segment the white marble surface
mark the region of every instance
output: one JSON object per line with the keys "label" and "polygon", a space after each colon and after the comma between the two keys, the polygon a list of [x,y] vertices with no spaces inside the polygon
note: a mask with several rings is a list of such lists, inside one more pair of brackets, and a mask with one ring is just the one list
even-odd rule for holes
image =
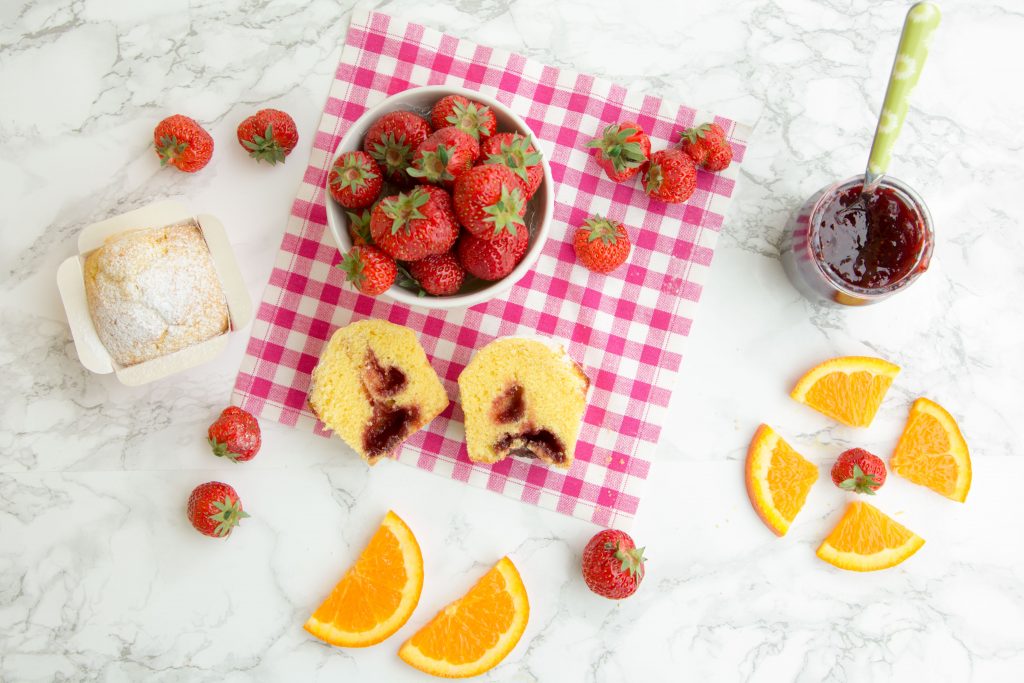
{"label": "white marble surface", "polygon": [[[578,556],[593,527],[392,463],[369,470],[339,444],[267,424],[263,452],[239,467],[212,458],[203,440],[205,427],[228,399],[245,340],[240,334],[216,363],[149,387],[128,390],[79,366],[56,293],[54,273],[84,224],[166,197],[181,197],[226,223],[254,300],[261,295],[348,25],[349,2],[10,0],[0,6],[0,202],[5,208],[0,236],[0,676],[3,681],[423,681],[394,655],[401,641],[505,552],[513,556],[528,584],[534,613],[521,644],[489,681],[1013,681],[1024,668],[1024,525],[1018,501],[1024,476],[1024,417],[1019,396],[1024,374],[1022,185],[1024,9],[1018,0],[942,2],[944,15],[891,170],[923,194],[939,226],[935,267],[904,296],[868,310],[822,310],[803,302],[786,282],[775,254],[787,214],[818,186],[862,168],[905,6],[904,2],[787,0],[598,2],[533,0],[391,1],[381,8],[459,34],[757,123],[755,137],[686,356],[672,411],[633,533],[651,557],[647,579],[637,596],[617,604],[590,595],[577,574]],[[816,544],[837,518],[848,496],[827,484],[826,469],[839,450],[853,443],[889,453],[910,400],[923,393],[950,407],[960,421],[974,452],[974,487],[964,507],[893,477],[876,502],[929,541],[903,566],[869,576],[840,572],[814,558]],[[424,597],[410,624],[388,642],[366,651],[333,650],[307,637],[300,626],[390,506],[411,522],[427,552]],[[808,364],[841,353],[878,353],[905,367],[874,426],[862,433],[839,427],[786,399],[788,386]],[[787,539],[775,539],[751,512],[740,476],[746,442],[760,421],[769,421],[822,466],[824,476]],[[150,146],[154,122],[177,111],[207,124],[219,146],[213,163],[195,177],[160,168]],[[292,112],[302,133],[301,145],[283,168],[252,165],[232,138],[238,120],[268,104]],[[254,515],[226,543],[203,538],[190,529],[182,510],[191,486],[213,477],[233,483]]]}

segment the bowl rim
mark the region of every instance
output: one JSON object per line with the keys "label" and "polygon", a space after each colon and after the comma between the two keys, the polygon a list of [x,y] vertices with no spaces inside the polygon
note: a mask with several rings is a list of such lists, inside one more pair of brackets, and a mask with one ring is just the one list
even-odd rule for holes
{"label": "bowl rim", "polygon": [[[330,164],[341,150],[352,145],[353,139],[359,137],[359,143],[351,149],[361,149],[361,139],[369,122],[393,110],[407,99],[421,95],[437,94],[439,98],[449,95],[460,95],[479,101],[512,120],[520,133],[529,135],[540,153],[545,189],[539,224],[535,226],[533,241],[523,259],[508,276],[475,292],[445,296],[420,296],[395,284],[379,296],[414,307],[445,310],[465,308],[494,299],[506,292],[532,269],[538,260],[548,238],[554,209],[554,184],[547,156],[540,147],[538,136],[521,117],[504,104],[485,94],[459,86],[433,85],[412,87],[389,96],[366,111],[351,124],[329,156]],[[337,247],[342,254],[346,253],[353,245],[346,228],[340,224],[339,214],[345,210],[339,206],[331,206],[334,201],[328,188],[329,174],[327,172],[323,186],[327,223]]]}

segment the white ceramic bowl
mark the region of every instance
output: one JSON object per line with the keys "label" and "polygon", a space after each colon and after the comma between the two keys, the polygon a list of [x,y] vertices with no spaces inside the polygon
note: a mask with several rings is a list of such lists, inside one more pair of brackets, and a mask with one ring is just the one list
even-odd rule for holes
{"label": "white ceramic bowl", "polygon": [[[419,295],[395,284],[382,295],[411,306],[434,309],[453,309],[471,306],[495,298],[508,290],[532,268],[539,256],[547,239],[553,210],[554,190],[550,169],[546,157],[542,159],[544,179],[527,206],[526,221],[531,233],[529,247],[523,259],[507,277],[495,282],[487,282],[474,279],[459,294],[441,297]],[[395,94],[368,110],[349,128],[336,149],[334,157],[344,152],[362,149],[363,138],[369,127],[384,114],[398,110],[413,111],[429,119],[429,111],[435,102],[447,95],[458,94],[488,106],[495,115],[499,132],[516,132],[533,137],[534,147],[544,155],[535,135],[521,118],[501,103],[478,92],[451,86],[427,86],[414,88]],[[348,221],[344,208],[334,201],[326,184],[324,188],[328,225],[341,252],[345,253],[353,246],[347,228]]]}

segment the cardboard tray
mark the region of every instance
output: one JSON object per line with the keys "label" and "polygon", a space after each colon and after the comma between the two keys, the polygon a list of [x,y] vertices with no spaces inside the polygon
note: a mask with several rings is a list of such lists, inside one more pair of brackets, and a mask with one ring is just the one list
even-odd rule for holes
{"label": "cardboard tray", "polygon": [[[216,217],[206,214],[193,215],[181,202],[166,199],[88,226],[79,234],[78,254],[65,260],[57,270],[57,282],[80,362],[90,371],[100,374],[114,373],[118,380],[128,386],[142,385],[202,364],[219,354],[227,345],[227,335],[244,327],[252,318],[252,304],[223,226]],[[86,256],[104,243],[108,237],[129,230],[161,227],[193,221],[198,224],[209,249],[226,299],[230,319],[228,331],[214,338],[167,355],[129,366],[119,366],[100,341],[89,312],[86,300],[83,265]]]}

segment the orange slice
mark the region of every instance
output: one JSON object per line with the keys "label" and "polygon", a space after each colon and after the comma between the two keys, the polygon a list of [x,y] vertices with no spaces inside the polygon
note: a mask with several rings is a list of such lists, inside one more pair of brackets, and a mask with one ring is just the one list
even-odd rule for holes
{"label": "orange slice", "polygon": [[817,550],[818,557],[838,568],[855,571],[872,571],[888,568],[899,564],[915,553],[924,543],[923,539],[896,522],[868,503],[856,502],[850,504],[840,521]]}
{"label": "orange slice", "polygon": [[793,399],[847,425],[857,427],[869,426],[893,380],[900,370],[898,366],[878,358],[850,356],[831,359],[811,369],[798,382],[791,393]]}
{"label": "orange slice", "polygon": [[345,647],[366,647],[380,642],[392,635],[408,620],[418,602],[423,584],[423,562],[419,546],[411,530],[395,513],[389,511],[357,561],[344,575],[327,598],[303,626],[309,633],[330,644]]}
{"label": "orange slice", "polygon": [[425,673],[448,678],[460,678],[478,675],[496,666],[508,655],[518,642],[528,622],[529,606],[526,591],[519,574],[512,562],[505,556],[467,593],[446,607],[400,647],[399,655],[405,662]]}
{"label": "orange slice", "polygon": [[795,451],[768,425],[762,424],[755,433],[748,449],[746,464],[746,487],[752,506],[767,526],[778,536],[783,536],[802,507],[811,488],[818,478],[818,468]]}
{"label": "orange slice", "polygon": [[955,501],[964,502],[970,488],[972,478],[971,461],[967,445],[954,418],[939,405],[925,398],[918,398],[913,405],[905,428],[890,462],[891,470],[912,482],[929,488]]}

